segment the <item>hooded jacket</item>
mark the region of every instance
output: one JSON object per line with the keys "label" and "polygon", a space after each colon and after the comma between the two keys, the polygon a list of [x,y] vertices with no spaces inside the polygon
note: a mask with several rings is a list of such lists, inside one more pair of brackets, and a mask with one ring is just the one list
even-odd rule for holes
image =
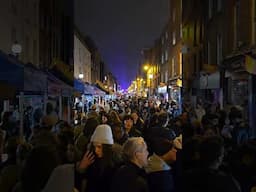
{"label": "hooded jacket", "polygon": [[55,192],[59,191],[64,192],[72,192],[74,188],[74,165],[72,164],[66,164],[58,166],[54,169],[46,185],[42,191],[43,192]]}
{"label": "hooded jacket", "polygon": [[174,184],[173,175],[171,171],[171,167],[162,159],[157,155],[155,154],[151,155],[148,160],[148,165],[145,169],[147,174],[147,176],[150,192],[174,192]]}

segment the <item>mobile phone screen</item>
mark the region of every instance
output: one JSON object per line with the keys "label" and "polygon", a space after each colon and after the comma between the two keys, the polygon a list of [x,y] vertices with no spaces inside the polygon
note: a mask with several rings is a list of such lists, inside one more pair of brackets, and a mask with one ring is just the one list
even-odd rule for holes
{"label": "mobile phone screen", "polygon": [[89,143],[88,146],[88,148],[87,148],[89,152],[90,152],[94,154],[95,154],[95,148],[93,144],[94,143]]}

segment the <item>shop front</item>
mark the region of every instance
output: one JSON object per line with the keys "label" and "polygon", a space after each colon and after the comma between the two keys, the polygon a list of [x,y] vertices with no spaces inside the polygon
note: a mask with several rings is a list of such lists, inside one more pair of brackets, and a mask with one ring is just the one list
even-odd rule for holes
{"label": "shop front", "polygon": [[256,70],[256,56],[254,53],[255,51],[248,49],[235,54],[229,56],[225,59],[223,63],[223,67],[225,71],[223,79],[224,79],[223,83],[223,87],[225,88],[224,94],[224,98],[226,98],[225,102],[226,104],[239,105],[243,109],[243,113],[244,119],[248,119],[250,127],[250,135],[255,138],[256,134],[256,127],[255,129],[256,121],[255,117],[256,109],[256,100],[255,96],[256,92],[256,84],[255,80]]}
{"label": "shop front", "polygon": [[175,101],[173,102],[177,103],[178,109],[178,114],[181,114],[182,112],[182,97],[181,99],[182,95],[181,94],[182,82],[181,78],[178,77],[174,79],[170,79],[169,82],[168,89],[169,101]]}
{"label": "shop front", "polygon": [[74,92],[74,88],[62,81],[52,74],[53,73],[47,72],[47,102],[45,103],[51,103],[58,114],[59,119],[67,121],[69,123],[71,123],[71,112],[73,96]]}
{"label": "shop front", "polygon": [[166,84],[162,83],[161,82],[157,89],[157,94],[160,99],[164,99],[164,100],[168,101],[168,88]]}
{"label": "shop front", "polygon": [[248,105],[248,98],[249,94],[248,90],[249,78],[250,74],[246,71],[245,66],[245,55],[243,54],[239,54],[231,57],[223,61],[223,68],[225,69],[224,78],[223,76],[224,81],[223,81],[225,104],[240,105],[244,105],[244,104]]}
{"label": "shop front", "polygon": [[205,101],[212,103],[220,103],[221,105],[222,98],[222,94],[220,88],[220,74],[218,71],[211,74],[205,73],[201,73],[199,82],[200,92],[201,92],[200,96],[204,98]]}

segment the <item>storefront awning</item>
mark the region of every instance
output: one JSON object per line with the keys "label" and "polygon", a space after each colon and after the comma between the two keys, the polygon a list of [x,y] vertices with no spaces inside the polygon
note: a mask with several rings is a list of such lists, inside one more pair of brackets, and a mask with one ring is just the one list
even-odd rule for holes
{"label": "storefront awning", "polygon": [[95,93],[95,95],[103,96],[107,93],[105,92],[99,88],[95,85],[96,86],[93,86]]}
{"label": "storefront awning", "polygon": [[77,79],[74,79],[74,89],[79,92],[82,93],[84,92],[84,83],[81,81]]}
{"label": "storefront awning", "polygon": [[244,70],[245,68],[244,64],[245,60],[245,55],[243,54],[239,54],[235,55],[227,57],[223,60],[223,64],[222,65],[225,70],[230,71]]}
{"label": "storefront awning", "polygon": [[8,85],[12,86],[17,90],[21,90],[23,89],[24,71],[24,67],[17,59],[12,56],[9,56],[4,53],[1,50],[0,52],[0,69],[1,67],[0,74],[0,81],[2,81],[2,83],[6,83]]}
{"label": "storefront awning", "polygon": [[74,86],[75,90],[81,93],[81,94],[88,95],[95,95],[104,96],[105,94],[105,92],[93,85],[88,84],[90,83],[85,83],[77,79],[75,79],[74,82]]}
{"label": "storefront awning", "polygon": [[59,79],[49,72],[46,72],[47,74],[48,91],[48,95],[58,96],[62,95],[63,96],[72,96],[74,91],[75,91],[74,88],[68,85]]}
{"label": "storefront awning", "polygon": [[27,64],[24,68],[24,85],[23,90],[26,92],[36,93],[41,94],[45,93],[47,90],[47,75],[42,71],[32,66],[27,66]]}
{"label": "storefront awning", "polygon": [[95,86],[106,94],[111,94],[110,91],[111,90],[106,89],[103,84],[103,83],[97,80],[95,84]]}
{"label": "storefront awning", "polygon": [[84,89],[84,94],[87,95],[97,95],[97,92],[95,91],[93,86],[89,84],[85,84]]}

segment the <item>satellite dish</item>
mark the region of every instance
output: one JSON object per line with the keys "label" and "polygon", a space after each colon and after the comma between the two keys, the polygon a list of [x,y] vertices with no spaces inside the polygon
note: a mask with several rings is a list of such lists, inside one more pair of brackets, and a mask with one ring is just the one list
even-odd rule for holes
{"label": "satellite dish", "polygon": [[15,55],[19,55],[22,51],[22,46],[16,42],[12,45],[12,49],[11,49],[13,54]]}

